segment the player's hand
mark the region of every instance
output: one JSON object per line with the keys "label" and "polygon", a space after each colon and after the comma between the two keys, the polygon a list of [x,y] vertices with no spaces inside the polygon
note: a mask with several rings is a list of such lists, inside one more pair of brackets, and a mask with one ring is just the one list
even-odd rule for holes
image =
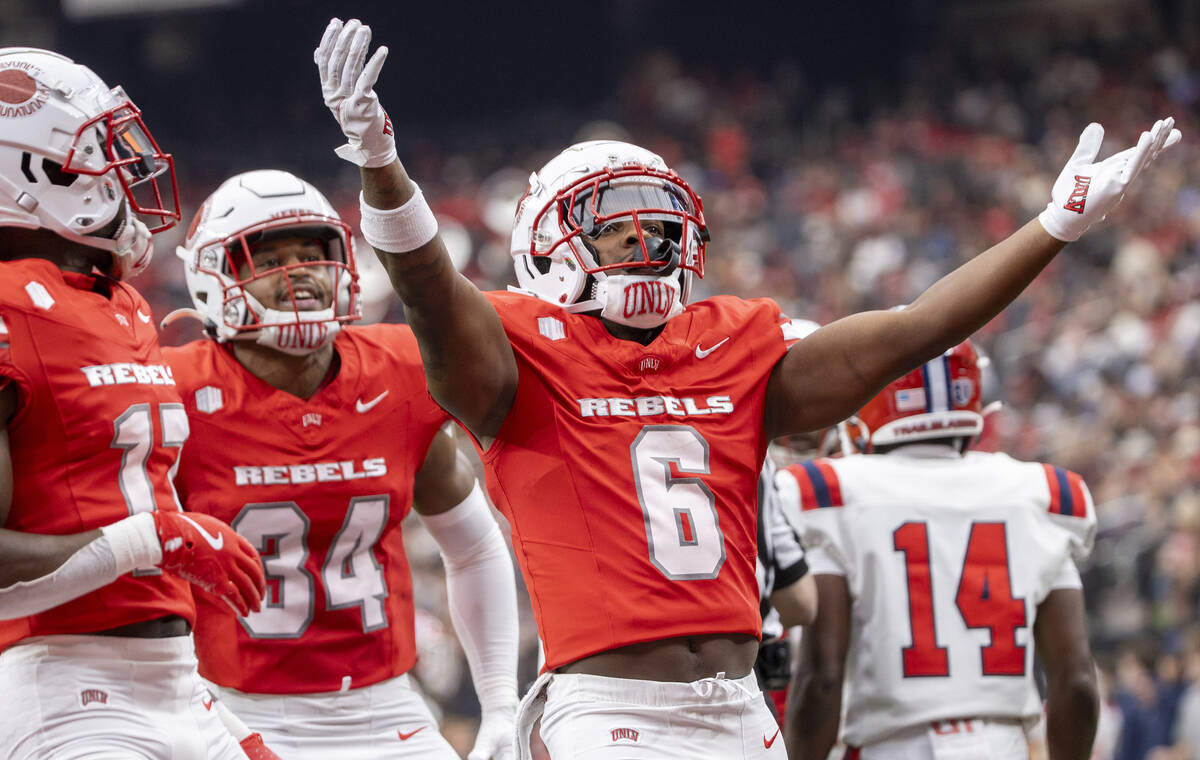
{"label": "player's hand", "polygon": [[265,576],[260,557],[253,547],[224,522],[205,514],[158,510],[153,513],[155,528],[162,550],[163,560],[158,564],[162,569],[187,581],[225,601],[241,616],[260,609],[265,590]]}
{"label": "player's hand", "polygon": [[474,745],[468,756],[468,760],[512,760],[514,756],[513,747],[515,732],[515,714],[510,711],[493,711],[483,713]]}
{"label": "player's hand", "polygon": [[154,252],[152,236],[146,225],[134,216],[132,211],[127,211],[127,216],[119,228],[114,240],[115,247],[113,252],[114,268],[112,278],[119,280],[127,280],[143,271],[149,266]]}
{"label": "player's hand", "polygon": [[349,142],[335,149],[336,155],[361,167],[380,167],[388,165],[397,158],[391,122],[373,89],[389,49],[381,45],[370,59],[366,60],[371,38],[371,29],[356,19],[344,22],[334,17],[330,22],[314,54],[319,73],[324,102],[333,114]]}
{"label": "player's hand", "polygon": [[1142,170],[1163,151],[1181,140],[1181,132],[1173,128],[1174,119],[1169,117],[1155,123],[1149,131],[1142,133],[1136,145],[1101,161],[1095,161],[1105,134],[1099,123],[1091,123],[1083,131],[1076,149],[1054,184],[1050,202],[1038,218],[1045,230],[1056,239],[1066,242],[1075,241],[1092,225],[1103,220],[1118,204],[1126,190]]}
{"label": "player's hand", "polygon": [[282,760],[280,757],[264,744],[261,734],[256,732],[241,740],[240,745],[249,760]]}

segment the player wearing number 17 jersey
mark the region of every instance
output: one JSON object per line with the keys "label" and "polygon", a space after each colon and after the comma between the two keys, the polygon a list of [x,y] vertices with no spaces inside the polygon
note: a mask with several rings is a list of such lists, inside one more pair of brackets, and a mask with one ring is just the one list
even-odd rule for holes
{"label": "player wearing number 17 jersey", "polygon": [[1089,553],[1097,521],[1091,497],[1079,475],[1053,466],[1016,461],[1004,454],[964,451],[968,442],[982,431],[979,362],[969,341],[890,384],[849,422],[850,437],[870,453],[789,465],[776,480],[800,523],[819,593],[817,620],[801,639],[802,657],[789,707],[788,742],[794,757],[824,759],[837,738],[844,681],[845,721],[841,737],[855,759],[969,757],[979,760],[1028,758],[1025,725],[1043,714],[1032,671],[1035,649],[1048,675],[1047,736],[1051,759],[1089,757],[1097,707],[1077,563]]}
{"label": "player wearing number 17 jersey", "polygon": [[232,176],[203,203],[180,254],[195,308],[204,322],[208,338],[164,351],[181,391],[193,433],[182,456],[176,484],[187,508],[223,518],[263,554],[269,590],[262,611],[243,617],[201,599],[195,632],[201,674],[218,686],[221,701],[285,758],[456,758],[407,675],[416,660],[412,582],[399,524],[414,507],[441,548],[446,562],[451,612],[478,690],[484,716],[472,760],[507,757],[516,705],[516,608],[511,559],[472,471],[442,427],[448,415],[428,397],[412,332],[400,325],[349,326],[359,316],[357,276],[348,229],[316,187],[285,171],[259,170]]}
{"label": "player wearing number 17 jersey", "polygon": [[149,305],[126,280],[146,268],[153,254],[151,233],[171,226],[178,217],[171,156],[159,151],[138,110],[119,87],[110,88],[91,70],[51,51],[4,47],[0,52],[0,386],[0,694],[0,755],[8,760],[152,757],[173,760],[231,760],[245,756],[215,716],[204,710],[190,632],[194,609],[189,582],[242,611],[257,608],[264,588],[261,566],[254,550],[215,518],[181,513],[169,479],[189,430],[173,377],[160,354]]}

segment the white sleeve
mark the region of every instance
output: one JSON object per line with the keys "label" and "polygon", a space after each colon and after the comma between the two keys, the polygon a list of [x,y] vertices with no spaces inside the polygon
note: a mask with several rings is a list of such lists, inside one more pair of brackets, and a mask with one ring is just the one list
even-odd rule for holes
{"label": "white sleeve", "polygon": [[1069,556],[1064,558],[1062,565],[1050,585],[1050,590],[1065,589],[1078,589],[1082,590],[1082,580],[1074,561]]}
{"label": "white sleeve", "polygon": [[148,513],[141,513],[100,529],[103,534],[77,550],[61,565],[51,573],[29,581],[22,581],[0,589],[0,620],[16,619],[46,611],[110,584],[122,575],[139,567],[151,567],[161,561],[161,547],[158,542],[152,515]]}
{"label": "white sleeve", "polygon": [[806,555],[808,566],[808,574],[813,575],[824,575],[847,576],[847,571],[844,561],[840,561],[840,555],[835,551],[831,551],[832,547],[828,544],[807,550]]}
{"label": "white sleeve", "polygon": [[515,715],[517,703],[516,671],[518,656],[518,632],[515,579],[507,546],[477,482],[471,492],[461,503],[445,512],[434,515],[418,515],[424,526],[438,543],[446,568],[449,605],[452,621],[465,653],[483,712],[510,711]]}

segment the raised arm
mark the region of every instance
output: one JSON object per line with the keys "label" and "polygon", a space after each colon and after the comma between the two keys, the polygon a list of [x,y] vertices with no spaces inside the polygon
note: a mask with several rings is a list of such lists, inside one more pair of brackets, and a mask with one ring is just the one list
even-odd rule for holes
{"label": "raised arm", "polygon": [[1103,139],[1103,127],[1092,123],[1082,133],[1078,147],[1056,180],[1047,209],[1012,235],[943,277],[904,310],[865,312],[848,317],[821,328],[796,345],[774,368],[768,386],[765,422],[768,438],[831,426],[855,412],[890,381],[966,339],[1011,303],[1069,241],[1075,240],[1094,223],[1099,222],[1115,207],[1132,181],[1164,149],[1179,141],[1180,134],[1169,117],[1142,134],[1135,146],[1096,163],[1095,159]]}
{"label": "raised arm", "polygon": [[391,123],[373,89],[388,52],[383,46],[367,61],[371,30],[357,20],[332,19],[315,53],[324,99],[349,141],[335,152],[362,169],[362,234],[377,252],[404,306],[408,320],[417,337],[429,387],[433,397],[486,445],[500,427],[512,403],[517,385],[517,368],[512,349],[496,311],[476,287],[456,271],[437,232],[436,222],[420,191],[397,158]]}

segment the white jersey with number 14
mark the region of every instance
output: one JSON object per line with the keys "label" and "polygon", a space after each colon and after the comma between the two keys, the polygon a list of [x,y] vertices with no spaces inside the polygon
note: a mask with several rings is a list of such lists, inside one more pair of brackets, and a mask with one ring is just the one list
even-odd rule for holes
{"label": "white jersey with number 14", "polygon": [[1089,554],[1095,531],[1094,505],[1079,475],[1050,465],[1017,461],[1003,454],[971,452],[961,457],[942,446],[909,446],[906,451],[806,462],[783,469],[776,480],[788,509],[797,509],[811,573],[845,576],[852,602],[843,739],[850,746],[869,744],[903,728],[954,717],[1036,718],[1042,710],[1033,679],[1033,628],[1037,606],[1056,588],[1081,587],[1075,563]]}

